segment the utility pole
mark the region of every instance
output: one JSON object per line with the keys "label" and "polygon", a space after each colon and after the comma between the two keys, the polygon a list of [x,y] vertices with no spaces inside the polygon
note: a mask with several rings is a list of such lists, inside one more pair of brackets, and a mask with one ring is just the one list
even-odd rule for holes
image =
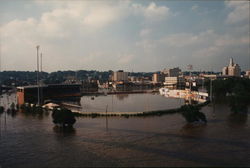
{"label": "utility pole", "polygon": [[[1,93],[2,93],[2,81],[1,81],[1,78],[0,78],[0,102],[1,102]],[[1,74],[1,51],[0,51],[0,77],[1,77],[2,74]],[[1,127],[1,125],[0,126]],[[1,124],[1,123],[0,123]],[[1,133],[1,132],[0,133]]]}
{"label": "utility pole", "polygon": [[[2,63],[2,59],[1,58],[2,58],[1,54],[1,50],[0,52],[0,76],[3,75],[1,73]],[[2,86],[2,82],[0,78],[0,93],[0,95],[2,91],[2,87],[1,86]],[[1,100],[1,96],[0,98]]]}
{"label": "utility pole", "polygon": [[108,115],[107,117],[108,104],[107,103],[106,110],[106,131],[108,131],[108,117],[107,119]]}
{"label": "utility pole", "polygon": [[40,55],[40,72],[42,72],[42,52]]}
{"label": "utility pole", "polygon": [[[40,67],[41,77],[42,75],[41,79],[43,79],[42,76],[43,78],[42,65],[42,52],[40,55]],[[43,87],[41,81],[38,82],[41,83],[41,98],[40,103],[44,104],[43,103]]]}
{"label": "utility pole", "polygon": [[204,77],[202,77],[202,92],[204,92]]}
{"label": "utility pole", "polygon": [[40,46],[38,45],[36,46],[37,52],[37,104],[40,105],[40,101],[39,96],[40,96],[39,91],[39,50]]}
{"label": "utility pole", "polygon": [[113,111],[113,93],[112,95],[112,113]]}
{"label": "utility pole", "polygon": [[193,68],[193,66],[192,65],[188,65],[189,75],[190,80],[189,81],[190,93],[191,91],[191,71]]}
{"label": "utility pole", "polygon": [[210,100],[212,103],[212,77],[210,80]]}

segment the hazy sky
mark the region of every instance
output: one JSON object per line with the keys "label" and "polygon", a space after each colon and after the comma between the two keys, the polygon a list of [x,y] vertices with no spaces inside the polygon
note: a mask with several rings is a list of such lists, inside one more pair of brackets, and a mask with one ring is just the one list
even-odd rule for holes
{"label": "hazy sky", "polygon": [[249,32],[250,26],[249,19],[249,10],[250,2],[246,1],[184,1],[161,0],[157,1],[139,1],[83,0],[68,1],[58,0],[1,0],[0,9],[1,13],[0,22],[0,47],[2,70],[36,70],[36,45],[40,44],[43,55],[43,66],[45,71],[70,70],[84,69],[89,70],[115,70],[122,69],[127,71],[142,72],[157,71],[178,66],[185,71],[188,64],[192,64],[195,70],[208,70],[221,71],[221,68],[229,63],[229,58],[233,57],[235,62],[239,64],[243,70],[250,69]]}

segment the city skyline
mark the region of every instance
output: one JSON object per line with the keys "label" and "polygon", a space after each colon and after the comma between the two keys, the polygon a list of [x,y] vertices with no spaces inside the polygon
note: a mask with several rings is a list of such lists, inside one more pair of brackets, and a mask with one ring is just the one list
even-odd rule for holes
{"label": "city skyline", "polygon": [[214,71],[221,72],[221,70],[228,62],[229,58],[233,58],[240,66],[243,71],[250,70],[249,35],[249,1],[207,1],[203,2],[195,1],[96,1],[46,1],[40,0],[30,1],[26,0],[18,1],[10,1],[4,0],[0,8],[2,12],[0,18],[1,70],[13,70],[34,71],[36,68],[36,46],[40,44],[43,55],[43,70],[49,72],[60,70],[77,70],[81,69],[102,71],[122,69],[129,72],[133,71],[138,72],[153,72],[168,68],[180,67],[183,71],[187,70],[187,65],[192,64],[195,70]]}

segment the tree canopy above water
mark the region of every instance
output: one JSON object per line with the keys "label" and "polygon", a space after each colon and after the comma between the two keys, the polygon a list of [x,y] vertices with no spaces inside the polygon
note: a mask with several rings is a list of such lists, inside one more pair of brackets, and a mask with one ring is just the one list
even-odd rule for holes
{"label": "tree canopy above water", "polygon": [[[217,79],[213,81],[212,90],[213,90],[213,94],[219,99],[227,100],[231,109],[232,112],[237,112],[235,113],[241,112],[245,112],[247,111],[247,107],[250,103],[250,79],[244,78],[229,78],[224,80],[222,79]],[[209,91],[209,86],[208,89]]]}
{"label": "tree canopy above water", "polygon": [[205,114],[204,114],[198,110],[200,110],[200,108],[199,107],[192,105],[185,105],[181,107],[182,115],[186,120],[188,123],[199,122],[205,122],[206,124],[207,120]]}

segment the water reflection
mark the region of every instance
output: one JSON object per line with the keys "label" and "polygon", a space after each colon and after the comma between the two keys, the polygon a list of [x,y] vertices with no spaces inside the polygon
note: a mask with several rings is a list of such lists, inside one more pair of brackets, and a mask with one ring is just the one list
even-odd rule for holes
{"label": "water reflection", "polygon": [[243,127],[247,125],[248,115],[247,113],[232,113],[228,116],[227,121],[227,122],[229,126],[234,128],[237,127],[237,128],[239,127]]}
{"label": "water reflection", "polygon": [[43,119],[48,117],[50,113],[49,111],[45,110],[43,112],[39,113],[36,113],[32,112],[34,113],[28,112],[26,112],[22,110],[21,109],[18,113],[26,117],[30,117],[35,118],[40,120],[44,120]]}
{"label": "water reflection", "polygon": [[65,136],[69,136],[76,135],[76,129],[75,128],[71,126],[70,128],[70,126],[66,127],[62,127],[55,125],[53,128],[54,133],[57,133],[55,134],[62,136],[60,135]]}
{"label": "water reflection", "polygon": [[237,113],[247,113],[248,111],[248,107],[249,101],[248,103],[249,99],[248,101],[249,98],[243,98],[236,96],[230,96],[229,99],[229,105],[231,109],[232,112]]}
{"label": "water reflection", "polygon": [[206,135],[207,125],[205,124],[194,125],[192,124],[186,124],[181,128],[180,133],[181,131],[182,135],[189,136],[194,137],[192,136],[199,137],[204,137],[202,136]]}
{"label": "water reflection", "polygon": [[229,105],[231,112],[231,113],[228,117],[227,121],[229,126],[234,128],[237,127],[242,127],[246,126],[246,125],[248,118],[248,113],[249,97],[245,97],[240,95],[236,95],[234,96],[230,96],[228,99]]}
{"label": "water reflection", "polygon": [[193,124],[187,123],[186,123],[182,128],[181,130],[185,132],[189,132],[188,131],[192,132],[194,130],[201,130],[203,129],[208,125],[204,124],[196,123],[198,124],[192,123]]}
{"label": "water reflection", "polygon": [[127,99],[129,95],[127,94],[116,94],[117,99],[121,101],[125,99],[126,97]]}
{"label": "water reflection", "polygon": [[18,112],[17,110],[12,110],[8,109],[6,112],[8,116],[9,115],[13,118],[15,118]]}

